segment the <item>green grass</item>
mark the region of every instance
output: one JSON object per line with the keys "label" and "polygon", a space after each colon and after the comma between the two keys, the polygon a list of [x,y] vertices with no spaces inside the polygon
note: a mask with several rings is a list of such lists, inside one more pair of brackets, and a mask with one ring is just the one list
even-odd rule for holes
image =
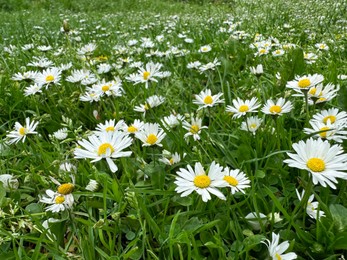
{"label": "green grass", "polygon": [[[270,238],[272,233],[280,234],[280,242],[290,241],[288,252],[295,252],[299,259],[337,259],[347,253],[347,213],[346,180],[338,179],[337,189],[312,184],[312,179],[307,171],[289,167],[284,161],[293,150],[292,144],[310,138],[303,130],[314,113],[330,108],[347,109],[346,80],[339,80],[338,75],[347,75],[346,56],[347,42],[345,1],[312,1],[309,5],[300,1],[232,1],[166,1],[152,0],[130,1],[0,1],[1,46],[0,73],[0,174],[12,174],[18,181],[19,186],[8,190],[0,183],[0,259],[265,259],[270,255],[263,241]],[[160,124],[167,134],[160,146],[143,147],[140,139],[134,138],[127,151],[132,151],[132,156],[116,159],[117,172],[112,173],[105,160],[93,163],[75,158],[74,153],[80,141],[92,133],[98,124],[110,119],[123,120],[129,125],[136,119],[146,122]],[[227,200],[222,200],[213,195],[211,200],[205,203],[196,192],[182,198],[175,190],[177,171],[199,161],[207,171],[214,160],[223,167],[242,170],[251,181],[250,188],[232,195],[229,188],[220,188]],[[259,111],[252,114],[261,117],[263,122],[255,134],[239,129],[246,117],[234,118],[225,110],[237,97],[244,99],[256,97],[263,107],[267,100],[284,97],[293,103],[293,111],[276,119]],[[11,80],[15,73],[41,69],[27,66],[35,57],[46,57],[57,66],[71,62],[73,67],[63,72],[59,85],[52,85],[35,95],[25,96],[23,91],[31,83]],[[324,85],[330,83],[341,86],[337,96],[325,104],[306,107],[305,100],[286,87],[287,82],[299,76],[316,73],[324,75]],[[74,69],[87,69],[106,81],[120,77],[124,91],[121,97],[104,97],[98,102],[82,102],[79,97],[86,92],[86,85],[66,81]],[[50,177],[61,183],[72,182],[71,174],[75,179],[73,208],[56,213],[45,211],[46,204],[38,201],[48,188],[56,192],[58,187]],[[138,70],[119,60],[128,58],[135,62],[157,62],[162,64],[161,71],[171,71],[170,76],[151,83],[147,90],[143,83],[135,84],[126,78]],[[167,127],[160,121],[174,111],[185,116],[188,122],[197,115],[208,128],[201,131],[200,140],[185,139],[186,129],[180,124],[173,129]],[[271,54],[255,56],[256,49],[250,47],[259,33],[265,39],[277,39],[282,46],[289,43],[295,44],[296,48],[286,50],[283,56],[276,57]],[[13,130],[16,122],[23,124],[27,117],[38,122],[37,134],[28,135],[24,143],[5,145],[9,131]],[[213,95],[222,92],[225,103],[199,110],[194,102],[195,96],[205,89],[210,89]],[[276,222],[267,217],[266,223],[260,222],[260,229],[253,229],[244,216],[251,212],[262,213],[268,216],[278,212],[283,220]],[[309,217],[305,210],[308,197],[312,193],[325,215],[319,221]],[[165,102],[157,107],[150,108],[145,114],[134,111],[135,106],[146,103],[146,98],[154,95],[165,96]],[[199,61],[204,65],[216,59],[221,63],[213,69],[204,72],[186,68],[190,62]],[[175,165],[166,165],[160,161],[163,150],[179,153],[182,160]],[[93,41],[98,47],[86,60],[78,56],[78,49]],[[67,128],[68,137],[63,141],[52,138],[53,133],[63,127]],[[114,66],[110,73],[97,74],[97,66],[102,62]],[[263,65],[264,73],[258,77],[250,73],[250,66]],[[58,167],[65,162],[72,163],[77,169],[71,173],[63,171]],[[309,52],[316,54],[318,59],[310,65],[304,60],[304,54]],[[150,38],[155,46],[147,49],[139,46],[142,38]],[[90,179],[97,180],[99,188],[92,192],[85,189]],[[72,31],[69,35],[60,31],[66,18]],[[295,189],[308,191],[302,202],[298,199]],[[327,43],[329,51],[317,50],[315,43]],[[211,45],[212,51],[205,53],[198,52],[202,45]],[[52,49],[44,53],[36,48],[42,45],[51,45]],[[57,220],[46,229],[42,224],[51,217]],[[34,49],[26,51],[20,49],[26,44],[34,44]],[[244,39],[236,39],[236,31],[244,31]],[[128,40],[139,40],[136,47],[128,46]],[[181,37],[183,33],[194,42],[188,43]],[[227,21],[236,28],[228,32]],[[340,145],[346,152],[347,144],[344,140]],[[155,40],[158,35],[164,35],[164,41]],[[100,62],[96,57],[106,56],[107,60]],[[164,55],[153,55],[156,50]],[[62,53],[55,55],[60,48]]]}

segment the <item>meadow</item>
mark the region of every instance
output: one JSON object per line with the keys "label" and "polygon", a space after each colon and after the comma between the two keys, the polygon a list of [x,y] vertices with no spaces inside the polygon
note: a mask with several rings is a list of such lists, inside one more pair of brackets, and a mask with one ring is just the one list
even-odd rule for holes
{"label": "meadow", "polygon": [[347,6],[345,0],[309,1],[200,1],[138,0],[100,1],[0,0],[0,54],[0,259],[261,259],[345,259],[347,247]]}

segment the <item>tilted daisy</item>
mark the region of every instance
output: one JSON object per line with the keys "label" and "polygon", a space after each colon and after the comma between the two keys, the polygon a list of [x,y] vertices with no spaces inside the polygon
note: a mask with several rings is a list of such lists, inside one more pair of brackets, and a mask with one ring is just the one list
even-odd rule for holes
{"label": "tilted daisy", "polygon": [[42,85],[39,85],[35,83],[34,84],[29,86],[24,89],[24,95],[26,96],[35,95],[37,93],[42,93]]}
{"label": "tilted daisy", "polygon": [[101,97],[105,95],[108,96],[115,96],[117,97],[122,96],[124,91],[122,87],[121,81],[120,79],[116,79],[116,80],[109,81],[107,82],[104,80],[92,86],[92,91],[94,92]]}
{"label": "tilted daisy", "polygon": [[245,194],[244,188],[245,189],[250,187],[250,181],[246,175],[241,171],[238,169],[232,170],[228,168],[230,167],[226,167],[223,172],[224,176],[223,179],[226,183],[226,187],[227,186],[231,188],[231,193],[234,194],[237,192],[241,192]]}
{"label": "tilted daisy", "polygon": [[312,137],[305,142],[303,140],[293,144],[293,148],[297,154],[289,153],[286,154],[291,158],[283,161],[288,164],[288,166],[306,170],[312,175],[312,180],[315,186],[318,183],[324,187],[329,186],[333,189],[337,189],[334,183],[338,183],[337,178],[347,179],[347,173],[345,172],[347,168],[347,154],[344,154],[343,148],[339,145],[335,145],[331,146],[327,140],[323,141],[320,139],[315,140]]}
{"label": "tilted daisy", "polygon": [[145,123],[138,119],[135,119],[133,123],[128,125],[124,123],[122,129],[125,134],[134,134],[139,131],[143,126],[144,124]]}
{"label": "tilted daisy", "polygon": [[170,127],[168,128],[173,128],[178,125],[183,121],[185,117],[179,114],[174,113],[168,116],[163,118],[162,120],[162,124],[165,126]]}
{"label": "tilted daisy", "polygon": [[293,107],[290,101],[287,101],[283,98],[279,98],[275,103],[272,99],[268,100],[264,106],[261,110],[263,113],[271,115],[276,115],[280,116],[291,111]]}
{"label": "tilted daisy", "polygon": [[45,86],[46,88],[47,89],[49,85],[54,84],[58,85],[60,84],[59,82],[61,78],[61,71],[59,68],[55,67],[52,67],[47,69],[42,72],[38,73],[35,78],[35,82],[39,85]]}
{"label": "tilted daisy", "polygon": [[257,116],[251,116],[246,119],[246,122],[242,122],[241,125],[240,129],[246,131],[253,133],[254,136],[256,132],[261,125],[263,120]]}
{"label": "tilted daisy", "polygon": [[[164,163],[164,164],[171,165],[175,164],[181,161],[181,157],[179,153],[175,152],[176,153],[170,153],[169,151],[163,150],[163,157],[158,160]],[[184,158],[186,154],[183,154],[183,156]]]}
{"label": "tilted daisy", "polygon": [[326,84],[328,85],[318,84],[317,86],[313,87],[311,87],[308,93],[309,100],[309,104],[311,105],[313,104],[317,104],[330,101],[331,100],[335,97],[337,96],[337,92],[340,90],[340,86],[338,85],[336,86],[330,83]]}
{"label": "tilted daisy", "polygon": [[35,71],[28,71],[26,72],[21,73],[19,72],[14,74],[11,79],[15,81],[28,81],[35,80],[36,76],[39,73]]}
{"label": "tilted daisy", "polygon": [[157,107],[163,103],[164,103],[165,99],[163,96],[160,96],[154,95],[149,97],[148,97],[145,104],[141,104],[140,106],[135,106],[134,111],[138,112],[142,112],[144,113],[151,108]]}
{"label": "tilted daisy", "polygon": [[312,120],[326,124],[329,119],[331,123],[332,124],[340,125],[344,128],[345,127],[347,127],[347,113],[344,111],[339,111],[339,109],[335,108],[331,108],[327,110],[323,110],[318,113],[314,115]]}
{"label": "tilted daisy", "polygon": [[98,124],[94,133],[98,135],[99,134],[101,134],[105,132],[113,132],[122,130],[125,123],[124,120],[119,120],[116,124],[115,119],[110,119],[112,120],[106,120],[105,123],[100,123]]}
{"label": "tilted daisy", "polygon": [[226,109],[227,112],[233,113],[233,118],[239,118],[242,116],[246,115],[246,113],[255,112],[257,112],[257,108],[261,107],[260,106],[260,104],[258,102],[257,98],[254,97],[250,100],[246,100],[244,101],[239,98],[232,100],[233,106],[228,105]]}
{"label": "tilted daisy", "polygon": [[141,129],[137,132],[135,133],[135,137],[139,139],[143,142],[143,146],[150,146],[155,145],[162,146],[161,142],[164,138],[166,135],[164,132],[157,123],[145,123]]}
{"label": "tilted daisy", "polygon": [[347,139],[347,131],[342,130],[342,125],[332,124],[331,123],[329,118],[326,123],[320,122],[314,120],[310,120],[309,122],[312,128],[304,128],[304,133],[307,134],[314,134],[315,137],[318,137],[322,139],[331,140],[336,141],[334,142],[342,143],[344,139]]}
{"label": "tilted daisy", "polygon": [[128,80],[134,82],[134,84],[145,83],[145,86],[147,89],[149,85],[149,81],[159,82],[156,78],[161,78],[163,75],[161,71],[160,70],[163,64],[150,62],[145,65],[145,67],[141,67],[139,68],[137,73],[132,74],[125,78]]}
{"label": "tilted daisy", "polygon": [[184,136],[184,138],[188,138],[189,136],[193,136],[194,140],[200,140],[200,136],[201,132],[202,129],[206,129],[209,127],[205,126],[202,126],[202,119],[198,117],[194,118],[191,118],[191,123],[186,122],[188,121],[183,121],[182,125],[184,129],[188,130],[188,131]]}
{"label": "tilted daisy", "polygon": [[67,209],[71,209],[73,205],[74,201],[74,197],[71,193],[66,195],[55,192],[51,190],[46,190],[46,196],[40,196],[40,200],[39,201],[46,204],[51,204],[44,209],[47,211],[52,211],[53,213],[63,211]]}
{"label": "tilted daisy", "polygon": [[210,89],[206,89],[205,91],[201,91],[200,94],[196,95],[195,96],[196,100],[193,101],[193,103],[199,105],[198,111],[199,110],[206,107],[212,107],[220,103],[224,103],[224,99],[220,99],[223,94],[224,93],[219,93],[215,95],[212,95],[212,93]]}
{"label": "tilted daisy", "polygon": [[[318,219],[321,217],[325,217],[325,215],[324,211],[317,210],[319,207],[319,202],[313,202],[314,198],[314,194],[312,194],[309,198],[306,207],[306,212],[310,217],[314,219]],[[305,192],[305,190],[302,191],[302,193],[301,195],[297,189],[296,188],[296,193],[300,201],[303,199]]]}
{"label": "tilted daisy", "polygon": [[188,164],[187,169],[181,168],[177,173],[176,181],[174,182],[177,186],[175,190],[178,193],[182,193],[180,197],[185,197],[189,195],[195,191],[201,196],[203,201],[206,202],[211,199],[210,193],[215,195],[222,200],[226,200],[226,199],[222,192],[217,189],[225,186],[225,182],[223,179],[224,175],[222,171],[223,167],[213,161],[210,166],[209,170],[207,175],[204,169],[200,162],[196,162],[194,169]]}
{"label": "tilted daisy", "polygon": [[272,233],[272,239],[271,241],[267,239],[265,241],[261,241],[268,247],[269,254],[272,260],[289,260],[296,259],[297,257],[297,255],[295,253],[291,252],[292,253],[283,254],[289,247],[289,242],[287,241],[285,241],[280,244],[279,245],[279,240],[280,236],[274,233]]}
{"label": "tilted daisy", "polygon": [[35,130],[38,124],[39,123],[34,121],[30,122],[30,118],[26,118],[25,121],[25,125],[23,126],[18,122],[15,123],[15,130],[12,131],[7,134],[7,138],[11,139],[9,141],[8,139],[8,144],[18,143],[21,139],[24,144],[27,134],[37,134],[37,132]]}
{"label": "tilted daisy", "polygon": [[324,77],[322,75],[318,74],[310,75],[311,74],[302,76],[297,76],[296,75],[295,80],[287,82],[287,83],[286,87],[298,91],[307,91],[312,87],[320,83],[324,80]]}
{"label": "tilted daisy", "polygon": [[77,143],[83,148],[76,148],[74,152],[75,158],[80,159],[90,158],[92,163],[99,161],[103,159],[106,159],[111,171],[116,172],[118,168],[112,159],[123,157],[127,157],[131,155],[132,151],[121,151],[130,146],[132,142],[132,138],[118,131],[114,132],[106,132],[99,135],[92,135],[88,137],[88,140],[84,139]]}

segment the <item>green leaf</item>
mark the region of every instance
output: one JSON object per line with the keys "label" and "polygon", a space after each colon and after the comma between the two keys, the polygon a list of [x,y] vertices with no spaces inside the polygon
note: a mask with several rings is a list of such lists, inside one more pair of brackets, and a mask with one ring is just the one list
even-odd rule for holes
{"label": "green leaf", "polygon": [[2,182],[0,182],[0,205],[1,207],[6,196],[6,191],[4,187],[3,186]]}
{"label": "green leaf", "polygon": [[258,178],[262,179],[263,178],[265,177],[265,172],[260,170],[257,170],[255,173],[255,177]]}
{"label": "green leaf", "polygon": [[337,250],[347,250],[347,232],[344,232],[340,233],[336,236],[334,245],[334,249]]}
{"label": "green leaf", "polygon": [[41,205],[37,203],[32,203],[28,205],[27,205],[25,209],[27,211],[32,214],[35,213],[39,213],[43,211],[41,210],[43,210]]}
{"label": "green leaf", "polygon": [[337,204],[333,204],[329,207],[334,223],[335,227],[338,232],[342,232],[346,230],[347,228],[347,210],[344,206]]}
{"label": "green leaf", "polygon": [[262,235],[255,235],[247,237],[246,237],[243,242],[243,243],[247,248],[251,248],[256,245],[258,245],[261,241],[265,240],[265,237]]}

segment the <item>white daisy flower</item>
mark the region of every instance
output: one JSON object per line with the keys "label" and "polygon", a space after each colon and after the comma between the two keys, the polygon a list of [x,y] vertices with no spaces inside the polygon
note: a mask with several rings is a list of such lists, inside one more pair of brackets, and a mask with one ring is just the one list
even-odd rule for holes
{"label": "white daisy flower", "polygon": [[135,137],[139,139],[143,142],[143,146],[150,146],[155,145],[162,146],[161,142],[164,138],[166,135],[163,130],[159,127],[159,124],[155,123],[145,123],[141,129],[139,131],[135,132]]}
{"label": "white daisy flower", "polygon": [[87,190],[93,192],[97,190],[99,186],[98,182],[96,180],[90,179],[90,180],[86,187],[84,188]]}
{"label": "white daisy flower", "polygon": [[15,130],[12,131],[7,134],[7,137],[11,140],[8,140],[8,144],[18,143],[21,139],[24,144],[27,134],[37,134],[37,132],[35,130],[38,124],[39,123],[34,121],[30,122],[30,118],[26,118],[25,121],[25,125],[23,126],[18,122],[15,123]]}
{"label": "white daisy flower", "polygon": [[74,152],[75,158],[80,159],[90,158],[92,163],[99,161],[103,159],[106,159],[111,171],[116,172],[118,168],[112,159],[123,157],[127,157],[131,155],[132,151],[122,151],[131,145],[132,139],[128,136],[120,132],[116,131],[117,132],[106,132],[99,135],[92,135],[88,137],[88,140],[84,139],[77,143],[83,148],[76,148]]}
{"label": "white daisy flower", "polygon": [[46,86],[46,90],[50,84],[55,84],[59,85],[60,84],[59,82],[61,78],[61,72],[59,68],[55,67],[51,67],[41,72],[36,75],[35,82],[39,85]]}
{"label": "white daisy flower", "polygon": [[93,132],[98,135],[107,132],[112,132],[119,131],[123,129],[125,123],[124,120],[119,120],[116,125],[115,119],[110,119],[112,120],[106,120],[105,123],[99,123],[96,128],[96,131]]}
{"label": "white daisy flower", "polygon": [[140,106],[135,106],[134,111],[139,112],[141,112],[145,114],[148,109],[156,107],[164,103],[165,99],[163,96],[159,96],[155,95],[152,96],[151,96],[146,99],[146,103],[144,104],[138,105]]}
{"label": "white daisy flower", "polygon": [[275,103],[273,100],[269,99],[261,110],[263,113],[271,115],[276,115],[280,116],[291,111],[293,107],[290,101],[287,101],[283,98],[279,98]]}
{"label": "white daisy flower", "polygon": [[245,193],[244,189],[251,187],[250,186],[250,181],[246,175],[241,171],[238,169],[232,170],[228,168],[230,167],[226,167],[223,172],[224,176],[223,179],[226,183],[226,187],[227,186],[231,188],[231,193],[234,194],[237,192],[242,192],[244,195]]}
{"label": "white daisy flower", "polygon": [[318,58],[318,56],[314,53],[309,52],[309,53],[304,52],[304,59],[307,64],[311,64],[315,63]]}
{"label": "white daisy flower", "polygon": [[77,170],[76,166],[71,163],[67,162],[63,162],[65,163],[61,163],[59,167],[59,170],[65,172],[76,172]]}
{"label": "white daisy flower", "polygon": [[347,173],[343,171],[347,170],[347,154],[344,154],[343,148],[339,145],[335,145],[331,146],[327,140],[323,141],[320,139],[315,140],[311,138],[306,141],[307,142],[302,141],[293,144],[293,148],[297,154],[290,153],[286,153],[291,159],[284,160],[289,166],[305,170],[312,174],[312,180],[315,186],[318,183],[324,187],[329,186],[333,189],[337,189],[334,183],[338,183],[337,178],[347,179]]}
{"label": "white daisy flower", "polygon": [[191,123],[186,122],[188,121],[183,121],[182,125],[184,129],[188,130],[188,131],[184,136],[184,138],[188,138],[189,136],[193,136],[194,140],[200,140],[200,136],[201,132],[202,129],[206,129],[209,127],[205,126],[202,126],[202,119],[197,117],[191,119]]}
{"label": "white daisy flower", "polygon": [[265,241],[261,241],[268,247],[269,254],[272,260],[279,260],[277,259],[284,260],[289,260],[296,259],[297,257],[297,255],[295,253],[291,252],[292,253],[283,254],[289,247],[289,242],[287,241],[285,241],[280,244],[279,245],[279,240],[280,236],[274,233],[272,233],[272,239],[271,241],[267,239]]}
{"label": "white daisy flower", "polygon": [[278,49],[272,52],[272,54],[273,56],[278,57],[276,56],[281,56],[285,54],[285,51],[282,49]]}
{"label": "white daisy flower", "polygon": [[101,96],[99,95],[94,91],[90,91],[86,92],[82,95],[81,95],[79,99],[82,101],[87,102],[96,102],[100,101]]}
{"label": "white daisy flower", "polygon": [[308,91],[311,87],[315,86],[320,83],[324,80],[324,77],[322,75],[318,74],[310,75],[311,74],[302,76],[297,76],[296,75],[295,80],[287,82],[287,83],[286,87],[300,92],[301,91]]}
{"label": "white daisy flower", "polygon": [[30,66],[42,68],[47,68],[53,66],[54,63],[46,58],[47,57],[33,57],[34,61],[33,61],[29,63],[28,62],[28,66]]}
{"label": "white daisy flower", "polygon": [[209,70],[215,70],[216,67],[221,65],[221,62],[216,58],[212,61],[214,62],[210,62],[206,64],[201,65],[199,68],[200,73],[202,73]]}
{"label": "white daisy flower", "polygon": [[328,119],[327,123],[324,123],[313,120],[310,120],[309,122],[312,128],[304,128],[304,133],[310,135],[314,134],[315,137],[319,137],[319,138],[328,140],[332,140],[339,143],[342,143],[344,139],[347,139],[347,131],[343,131],[341,125],[331,124],[330,119]]}
{"label": "white daisy flower", "polygon": [[223,94],[224,93],[219,93],[215,95],[212,95],[212,93],[210,89],[206,89],[205,91],[201,91],[198,95],[195,95],[196,100],[193,101],[193,103],[199,105],[198,111],[199,110],[206,107],[212,107],[220,103],[224,103],[224,99],[220,99]]}
{"label": "white daisy flower", "polygon": [[200,47],[199,52],[204,53],[211,51],[211,49],[212,49],[210,45],[205,45]]}
{"label": "white daisy flower", "polygon": [[133,123],[128,125],[124,123],[122,129],[124,133],[129,134],[134,134],[140,130],[141,130],[144,124],[145,123],[138,119],[135,119]]}
{"label": "white daisy flower", "polygon": [[24,95],[26,96],[35,95],[37,93],[42,93],[42,85],[39,85],[35,83],[34,84],[29,86],[24,89]]}
{"label": "white daisy flower", "polygon": [[73,195],[71,193],[66,195],[62,194],[60,194],[51,190],[46,190],[46,196],[40,196],[40,200],[39,201],[46,204],[51,204],[44,209],[47,211],[52,211],[53,213],[63,211],[67,209],[71,209],[73,205],[74,201]]}
{"label": "white daisy flower", "polygon": [[251,67],[249,68],[251,73],[257,76],[258,76],[262,74],[263,74],[264,70],[263,72],[263,68],[262,64],[259,64],[255,67]]}
{"label": "white daisy flower", "polygon": [[331,108],[327,110],[323,110],[318,113],[314,115],[312,120],[326,124],[329,120],[331,123],[332,124],[337,125],[343,127],[343,128],[347,127],[347,113],[344,111],[339,111],[339,109],[335,108]]}
{"label": "white daisy flower", "polygon": [[14,74],[11,79],[15,81],[22,81],[22,80],[26,81],[30,81],[35,79],[38,73],[39,72],[33,71],[29,71],[21,73],[19,72]]}
{"label": "white daisy flower", "polygon": [[16,177],[10,174],[1,174],[0,177],[0,182],[2,182],[3,186],[6,191],[14,190],[18,189],[19,183]]}
{"label": "white daisy flower", "polygon": [[200,69],[198,68],[202,65],[200,61],[193,61],[195,62],[191,62],[187,64],[187,68],[190,69]]}
{"label": "white daisy flower", "polygon": [[111,72],[112,66],[106,63],[100,63],[102,64],[97,65],[97,73],[100,74],[108,73],[110,70]]}
{"label": "white daisy flower", "polygon": [[166,126],[170,128],[173,128],[178,125],[183,121],[185,117],[179,114],[177,114],[173,113],[168,116],[163,118],[162,123],[165,127]]}
{"label": "white daisy flower", "polygon": [[54,138],[59,139],[57,140],[62,140],[66,139],[68,135],[68,131],[67,128],[63,128],[61,129],[60,129],[53,133]]}
{"label": "white daisy flower", "polygon": [[228,105],[226,108],[226,111],[232,113],[233,113],[233,118],[239,118],[242,116],[246,115],[246,113],[255,112],[257,112],[257,108],[261,107],[260,106],[260,104],[258,102],[257,98],[254,97],[250,100],[246,100],[244,101],[239,98],[232,100],[233,106]]}
{"label": "white daisy flower", "polygon": [[257,116],[246,117],[246,122],[242,122],[241,125],[240,129],[244,131],[247,131],[253,133],[254,136],[256,132],[261,125],[261,124],[263,120]]}
{"label": "white daisy flower", "polygon": [[315,44],[315,47],[319,50],[325,50],[325,51],[329,50],[329,46],[327,44],[323,43],[319,43]]}
{"label": "white daisy flower", "polygon": [[87,44],[81,47],[77,52],[79,56],[89,55],[93,53],[97,47],[95,43],[90,43],[88,44]]}
{"label": "white daisy flower", "polygon": [[336,86],[330,83],[326,84],[328,85],[318,84],[317,86],[313,87],[311,87],[308,93],[309,100],[309,104],[311,105],[315,103],[316,104],[330,101],[331,100],[335,97],[337,96],[337,92],[340,90],[340,86],[338,85]]}
{"label": "white daisy flower", "polygon": [[[319,202],[313,202],[314,198],[314,194],[312,194],[309,198],[306,207],[306,212],[311,218],[320,220],[320,217],[325,217],[325,215],[324,211],[317,210],[319,207]],[[302,191],[302,193],[301,195],[297,189],[296,188],[296,193],[300,201],[303,199],[305,192],[305,190]]]}
{"label": "white daisy flower", "polygon": [[[167,165],[172,165],[177,163],[181,161],[181,157],[179,153],[176,152],[174,153],[173,154],[165,150],[163,152],[163,157],[158,160],[160,161]],[[183,154],[183,156],[184,158],[186,154]]]}
{"label": "white daisy flower", "polygon": [[245,216],[245,220],[246,218],[248,224],[252,227],[252,229],[257,231],[261,229],[261,226],[264,226],[267,222],[267,218],[265,214],[258,212],[260,213],[254,212],[250,212]]}
{"label": "white daisy flower", "polygon": [[189,195],[195,191],[201,196],[203,201],[206,202],[211,199],[210,193],[215,195],[222,200],[226,200],[226,199],[222,192],[217,188],[225,186],[225,182],[223,179],[224,174],[222,173],[223,167],[213,161],[210,166],[209,170],[207,175],[200,162],[196,162],[194,170],[189,164],[187,167],[187,169],[181,168],[177,173],[176,181],[174,182],[177,186],[175,190],[178,193],[182,193],[180,197],[185,197]]}
{"label": "white daisy flower", "polygon": [[134,82],[134,84],[145,83],[145,87],[148,88],[149,86],[149,81],[159,82],[156,78],[162,78],[163,74],[160,70],[162,66],[162,64],[158,63],[148,62],[145,67],[140,67],[137,73],[132,74],[125,78],[128,80]]}

